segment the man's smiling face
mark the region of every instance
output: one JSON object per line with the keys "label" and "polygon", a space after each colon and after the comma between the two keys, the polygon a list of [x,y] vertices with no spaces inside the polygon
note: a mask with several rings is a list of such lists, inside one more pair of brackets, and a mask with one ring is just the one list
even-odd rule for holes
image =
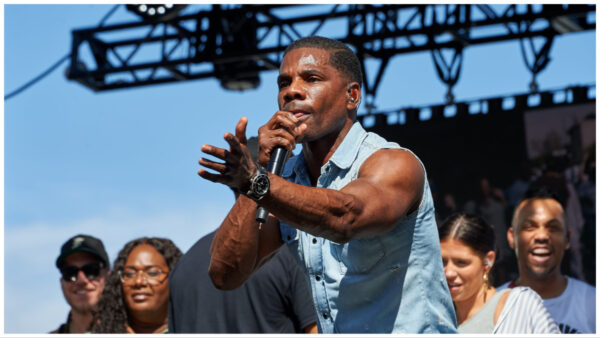
{"label": "man's smiling face", "polygon": [[[61,278],[60,281],[62,290],[66,300],[71,307],[73,311],[82,312],[89,312],[97,305],[105,285],[106,276],[108,272],[106,268],[102,268],[99,275],[94,278],[90,279],[81,271],[78,272],[76,281],[68,281]],[[64,266],[70,266],[81,267],[88,264],[99,262],[99,259],[92,255],[84,252],[78,252],[72,254],[65,258]]]}
{"label": "man's smiling face", "polygon": [[521,278],[532,279],[543,279],[552,274],[560,274],[560,265],[565,252],[570,246],[565,222],[564,211],[561,205],[556,200],[549,198],[535,198],[523,201],[517,208],[511,229],[509,229],[508,240],[511,248],[515,249],[518,261]]}

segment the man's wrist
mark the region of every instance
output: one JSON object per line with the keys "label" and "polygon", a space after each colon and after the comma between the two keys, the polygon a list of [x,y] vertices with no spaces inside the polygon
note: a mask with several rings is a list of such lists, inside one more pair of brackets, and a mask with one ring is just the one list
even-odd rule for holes
{"label": "man's wrist", "polygon": [[255,174],[249,179],[248,186],[241,189],[241,193],[250,198],[256,201],[260,200],[269,192],[270,188],[270,180],[267,171],[261,166],[257,163]]}
{"label": "man's wrist", "polygon": [[254,173],[250,174],[246,180],[245,181],[243,185],[238,188],[237,189],[238,192],[243,195],[246,195],[249,190],[250,190],[251,186],[252,179],[257,175],[258,171],[258,167],[255,167]]}

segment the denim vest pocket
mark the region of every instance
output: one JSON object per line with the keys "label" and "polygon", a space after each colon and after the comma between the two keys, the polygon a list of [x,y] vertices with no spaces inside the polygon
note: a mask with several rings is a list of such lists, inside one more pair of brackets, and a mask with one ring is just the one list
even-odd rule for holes
{"label": "denim vest pocket", "polygon": [[361,239],[353,240],[344,244],[338,244],[331,241],[332,252],[339,264],[340,268],[342,274],[361,274],[369,272],[385,255],[384,246],[378,237],[373,238]]}

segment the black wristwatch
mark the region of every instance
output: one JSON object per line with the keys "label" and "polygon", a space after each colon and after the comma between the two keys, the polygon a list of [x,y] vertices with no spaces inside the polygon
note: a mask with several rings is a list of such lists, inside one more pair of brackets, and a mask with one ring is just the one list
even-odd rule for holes
{"label": "black wristwatch", "polygon": [[248,197],[256,201],[260,200],[268,193],[270,186],[270,180],[267,171],[261,166],[257,164],[257,171],[255,175],[250,180],[250,185],[249,190],[244,194]]}

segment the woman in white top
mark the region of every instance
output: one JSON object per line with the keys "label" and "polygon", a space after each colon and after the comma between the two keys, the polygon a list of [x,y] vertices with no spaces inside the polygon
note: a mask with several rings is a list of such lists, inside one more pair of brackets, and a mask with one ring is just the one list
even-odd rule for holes
{"label": "woman in white top", "polygon": [[507,334],[542,333],[560,333],[558,327],[544,306],[541,297],[532,290],[526,287],[516,287],[512,289],[498,292],[489,285],[489,273],[496,257],[494,232],[493,228],[478,216],[463,214],[454,214],[444,221],[439,230],[441,251],[447,283],[456,309],[458,327],[459,333],[502,333]]}

